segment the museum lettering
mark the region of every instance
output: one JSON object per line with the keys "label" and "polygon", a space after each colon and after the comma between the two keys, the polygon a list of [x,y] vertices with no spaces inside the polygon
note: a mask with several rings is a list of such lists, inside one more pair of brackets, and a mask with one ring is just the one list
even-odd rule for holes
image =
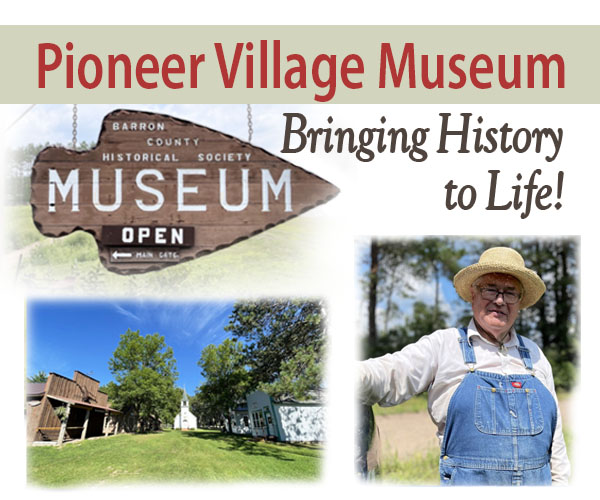
{"label": "museum lettering", "polygon": [[[205,179],[204,186],[218,189],[218,198],[220,207],[227,212],[242,212],[250,206],[249,168],[218,168],[218,183],[206,182],[207,168],[177,168],[176,173],[176,212],[207,212],[207,204],[201,202],[199,189]],[[70,198],[70,212],[79,212],[82,189],[89,188],[89,183],[80,183],[80,168],[71,169],[67,174],[51,168],[48,172],[48,213],[56,212],[58,204],[67,204]],[[132,191],[124,187],[122,167],[111,169],[112,183],[106,183],[107,169],[92,168],[91,198],[94,208],[100,212],[114,212],[123,205],[123,193]],[[145,198],[134,198],[135,205],[142,212],[154,212],[160,210],[165,204],[164,192],[168,183],[163,172],[155,167],[137,171],[134,182],[135,190],[140,194],[146,193]],[[260,203],[262,212],[269,212],[272,201],[283,202],[285,212],[292,212],[292,185],[291,168],[282,169],[279,177],[273,175],[270,169],[263,167],[260,171]],[[236,200],[229,199],[228,194],[233,184],[237,184],[241,191]],[[84,194],[85,199],[90,199],[89,193]],[[152,201],[148,201],[149,195]]]}

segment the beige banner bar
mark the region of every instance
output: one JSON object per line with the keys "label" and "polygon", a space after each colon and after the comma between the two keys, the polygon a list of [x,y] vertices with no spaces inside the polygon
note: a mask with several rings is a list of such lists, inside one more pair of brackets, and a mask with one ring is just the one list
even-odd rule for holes
{"label": "beige banner bar", "polygon": [[1,102],[58,103],[62,102],[99,103],[119,102],[224,103],[537,103],[575,104],[600,102],[598,87],[600,69],[594,53],[600,44],[600,27],[594,26],[5,26],[0,28],[0,43],[5,72],[0,82]]}

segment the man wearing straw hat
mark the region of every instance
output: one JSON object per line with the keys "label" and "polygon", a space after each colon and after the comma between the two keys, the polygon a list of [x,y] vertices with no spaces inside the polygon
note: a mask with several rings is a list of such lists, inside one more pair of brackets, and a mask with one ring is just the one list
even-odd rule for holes
{"label": "man wearing straw hat", "polygon": [[535,272],[527,268],[521,255],[511,248],[496,247],[483,252],[478,262],[459,271],[454,278],[454,286],[460,297],[472,304],[473,317],[468,327],[439,330],[422,338],[398,352],[362,362],[359,366],[359,394],[361,404],[389,406],[400,404],[414,395],[428,390],[428,411],[438,430],[441,448],[440,463],[440,477],[442,485],[532,485],[567,484],[570,471],[550,364],[536,344],[518,334],[512,327],[520,310],[535,304],[545,291],[545,284]]}

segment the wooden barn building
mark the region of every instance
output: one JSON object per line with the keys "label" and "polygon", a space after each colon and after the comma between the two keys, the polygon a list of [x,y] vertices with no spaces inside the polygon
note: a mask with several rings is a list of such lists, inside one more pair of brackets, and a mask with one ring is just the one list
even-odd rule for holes
{"label": "wooden barn building", "polygon": [[99,390],[99,382],[79,371],[75,371],[73,380],[55,373],[50,373],[45,383],[28,383],[26,392],[27,438],[27,443],[42,442],[53,442],[59,444],[67,441],[111,434],[116,434],[119,430],[121,412],[109,407],[107,394]]}

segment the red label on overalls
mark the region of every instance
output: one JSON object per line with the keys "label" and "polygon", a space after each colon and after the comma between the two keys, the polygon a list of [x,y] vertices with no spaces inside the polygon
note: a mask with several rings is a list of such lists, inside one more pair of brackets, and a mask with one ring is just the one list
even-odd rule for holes
{"label": "red label on overalls", "polygon": [[515,381],[511,383],[514,388],[521,388],[522,386],[521,382]]}

